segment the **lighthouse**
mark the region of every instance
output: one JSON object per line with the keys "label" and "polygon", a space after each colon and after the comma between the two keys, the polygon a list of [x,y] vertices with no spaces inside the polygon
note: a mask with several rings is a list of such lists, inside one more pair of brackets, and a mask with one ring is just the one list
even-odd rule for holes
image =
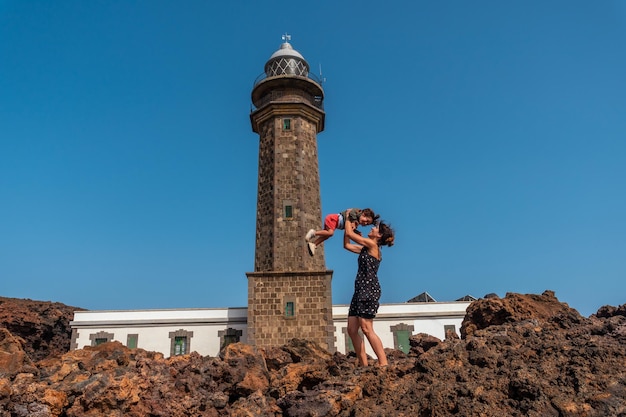
{"label": "lighthouse", "polygon": [[304,238],[307,230],[321,227],[321,205],[317,134],[324,130],[325,114],[323,105],[324,93],[320,80],[309,72],[309,65],[302,55],[292,47],[289,35],[284,35],[282,43],[265,64],[264,71],[255,82],[251,93],[252,107],[250,118],[252,129],[259,137],[258,175],[254,272],[246,273],[248,280],[248,343],[261,347],[281,346],[293,338],[313,340],[331,352],[335,351],[331,288],[332,270],[326,269],[323,247],[319,247],[314,256],[309,255]]}

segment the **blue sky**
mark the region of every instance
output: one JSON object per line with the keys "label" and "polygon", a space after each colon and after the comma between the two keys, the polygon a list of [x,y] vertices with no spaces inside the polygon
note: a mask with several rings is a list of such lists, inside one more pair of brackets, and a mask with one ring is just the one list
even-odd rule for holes
{"label": "blue sky", "polygon": [[[254,269],[258,136],[252,132],[249,119],[251,87],[285,32],[316,74],[324,76],[326,129],[318,135],[323,214],[351,207],[372,207],[397,230],[396,245],[386,249],[379,274],[383,290],[382,302],[403,302],[425,290],[440,302],[470,295],[556,292],[556,296],[587,317],[601,306],[626,304],[626,1],[472,1],[340,2],[78,1],[0,1],[0,296],[56,301],[89,309],[123,309],[246,306],[248,273]],[[349,303],[356,269],[356,256],[342,249],[340,236],[326,242],[326,264],[333,274],[333,303]]]}

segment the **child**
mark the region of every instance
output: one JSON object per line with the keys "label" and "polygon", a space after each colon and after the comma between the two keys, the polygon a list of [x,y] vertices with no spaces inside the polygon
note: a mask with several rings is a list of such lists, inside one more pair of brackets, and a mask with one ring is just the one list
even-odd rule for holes
{"label": "child", "polygon": [[353,223],[355,228],[359,225],[365,226],[373,224],[380,216],[375,214],[370,208],[362,209],[351,208],[339,213],[327,215],[324,220],[324,229],[316,231],[315,229],[309,230],[305,237],[308,247],[309,254],[313,257],[316,247],[323,243],[324,241],[333,236],[335,229],[344,230],[346,221]]}

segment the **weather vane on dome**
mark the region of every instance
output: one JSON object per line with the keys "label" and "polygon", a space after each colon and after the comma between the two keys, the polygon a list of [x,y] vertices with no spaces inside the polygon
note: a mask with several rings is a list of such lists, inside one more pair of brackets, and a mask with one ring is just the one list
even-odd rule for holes
{"label": "weather vane on dome", "polygon": [[290,35],[286,33],[283,35],[282,36],[282,40],[286,42],[290,41],[291,39],[291,35]]}

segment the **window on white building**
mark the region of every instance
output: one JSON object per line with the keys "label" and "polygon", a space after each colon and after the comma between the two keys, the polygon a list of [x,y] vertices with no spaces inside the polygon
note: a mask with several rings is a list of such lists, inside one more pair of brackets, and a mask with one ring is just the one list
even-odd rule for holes
{"label": "window on white building", "polygon": [[171,340],[170,356],[184,355],[190,353],[190,341],[193,336],[193,332],[183,330],[183,329],[176,330],[178,331],[168,333]]}
{"label": "window on white building", "polygon": [[456,326],[454,325],[444,325],[444,334],[447,339],[448,335],[448,332],[450,332],[458,336],[456,333]]}
{"label": "window on white building", "polygon": [[228,328],[224,331],[218,331],[218,335],[220,338],[221,343],[220,344],[220,349],[224,348],[230,344],[239,342],[242,335],[243,331],[232,328]]}
{"label": "window on white building", "polygon": [[409,340],[414,330],[414,326],[403,323],[390,327],[394,340],[394,348],[403,352],[408,353],[410,349],[410,344]]}
{"label": "window on white building", "polygon": [[187,338],[185,337],[179,336],[174,338],[174,355],[183,355],[186,353],[187,347]]}
{"label": "window on white building", "polygon": [[89,338],[91,342],[91,346],[97,346],[99,345],[113,340],[115,334],[102,331],[94,334],[90,334]]}
{"label": "window on white building", "polygon": [[138,334],[128,334],[127,337],[127,347],[131,349],[133,349],[137,348],[138,342]]}

